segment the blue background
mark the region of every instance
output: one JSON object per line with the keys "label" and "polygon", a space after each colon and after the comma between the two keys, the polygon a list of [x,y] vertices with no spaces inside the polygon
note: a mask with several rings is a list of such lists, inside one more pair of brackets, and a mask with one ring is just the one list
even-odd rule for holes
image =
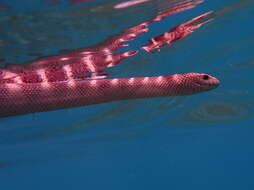
{"label": "blue background", "polygon": [[[48,189],[122,189],[169,189],[184,190],[188,189],[203,190],[235,189],[254,190],[254,142],[253,138],[254,130],[254,81],[253,77],[254,61],[254,24],[254,2],[249,0],[215,0],[211,1],[207,0],[195,8],[169,17],[162,21],[151,25],[149,32],[132,41],[126,50],[133,50],[147,43],[148,39],[164,32],[175,26],[211,10],[215,11],[213,21],[206,24],[189,36],[161,49],[160,53],[152,54],[142,51],[137,55],[126,60],[116,67],[109,69],[110,77],[148,76],[189,72],[202,72],[214,75],[221,80],[221,86],[213,91],[186,97],[174,97],[123,101],[70,109],[0,119],[0,188],[4,190],[29,189],[43,190]],[[154,4],[146,4],[124,10],[113,10],[112,6],[118,1],[93,1],[74,5],[63,0],[59,6],[49,6],[44,0],[12,0],[7,2],[3,0],[1,6],[12,6],[10,10],[0,11],[0,57],[7,60],[1,64],[12,63],[22,63],[33,59],[28,53],[40,53],[44,55],[56,54],[59,50],[80,48],[97,44],[111,35],[119,33],[123,30],[152,18],[157,14]]]}

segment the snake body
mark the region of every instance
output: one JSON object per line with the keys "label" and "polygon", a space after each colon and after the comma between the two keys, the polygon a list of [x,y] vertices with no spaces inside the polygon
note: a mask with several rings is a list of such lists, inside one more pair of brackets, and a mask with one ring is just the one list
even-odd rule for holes
{"label": "snake body", "polygon": [[17,115],[37,112],[41,112],[53,110],[101,103],[113,101],[131,99],[151,97],[178,96],[193,94],[213,89],[219,85],[219,81],[215,78],[206,74],[192,73],[185,74],[177,74],[165,76],[152,77],[134,78],[104,79],[100,80],[78,81],[47,82],[35,83],[4,83],[0,84],[0,117],[12,116]]}

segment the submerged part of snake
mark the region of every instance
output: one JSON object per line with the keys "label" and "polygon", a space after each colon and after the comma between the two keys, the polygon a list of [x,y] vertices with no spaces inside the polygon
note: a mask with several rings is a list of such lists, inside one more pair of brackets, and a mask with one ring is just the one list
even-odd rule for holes
{"label": "submerged part of snake", "polygon": [[21,84],[11,83],[7,83],[1,84],[0,91],[0,96],[1,100],[0,105],[0,116],[3,117],[38,112],[88,105],[120,100],[152,97],[175,96],[189,95],[210,90],[218,86],[220,82],[215,78],[206,74],[190,73],[185,74],[177,74],[165,76],[152,77],[134,78],[105,79],[99,80],[79,81],[54,82],[50,83],[46,82]]}
{"label": "submerged part of snake", "polygon": [[[142,34],[149,31],[148,27],[151,23],[160,21],[168,16],[194,7],[203,1],[197,0],[195,1],[183,0],[181,4],[169,5],[167,9],[163,11],[154,18],[133,27],[126,29],[121,34],[110,37],[102,43],[96,46],[69,51],[59,55],[45,57],[19,65],[20,64],[9,64],[0,70],[0,117],[4,117],[30,113],[47,111],[66,108],[88,105],[121,100],[152,97],[177,96],[188,95],[211,90],[219,85],[219,80],[209,75],[196,73],[177,74],[165,76],[136,78],[126,78],[104,79],[108,75],[105,73],[106,68],[115,66],[125,59],[138,53],[138,51],[119,52],[120,47],[129,46],[124,43],[133,40]],[[208,12],[187,22],[176,27],[168,32],[151,39],[147,45],[140,48],[149,52],[176,41],[182,39],[207,22],[211,20],[209,16],[212,12]]]}

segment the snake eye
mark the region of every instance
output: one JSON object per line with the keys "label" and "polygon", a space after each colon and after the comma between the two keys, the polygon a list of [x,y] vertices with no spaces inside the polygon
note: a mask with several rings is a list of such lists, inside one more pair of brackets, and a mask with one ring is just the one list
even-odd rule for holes
{"label": "snake eye", "polygon": [[207,75],[203,75],[203,80],[208,80],[209,78],[209,76]]}

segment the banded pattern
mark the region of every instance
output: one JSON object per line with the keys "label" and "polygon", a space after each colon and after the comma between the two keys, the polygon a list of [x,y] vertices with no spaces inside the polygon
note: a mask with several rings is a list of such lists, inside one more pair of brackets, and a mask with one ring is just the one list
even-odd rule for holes
{"label": "banded pattern", "polygon": [[75,81],[49,82],[19,84],[17,83],[9,83],[1,84],[0,91],[0,117],[31,113],[36,112],[40,112],[58,109],[81,106],[106,102],[120,100],[151,97],[174,96],[179,96],[197,93],[213,89],[219,85],[219,81],[213,77],[205,74],[191,73],[185,74],[177,74],[165,76],[152,77],[134,78],[108,79],[84,81]]}

